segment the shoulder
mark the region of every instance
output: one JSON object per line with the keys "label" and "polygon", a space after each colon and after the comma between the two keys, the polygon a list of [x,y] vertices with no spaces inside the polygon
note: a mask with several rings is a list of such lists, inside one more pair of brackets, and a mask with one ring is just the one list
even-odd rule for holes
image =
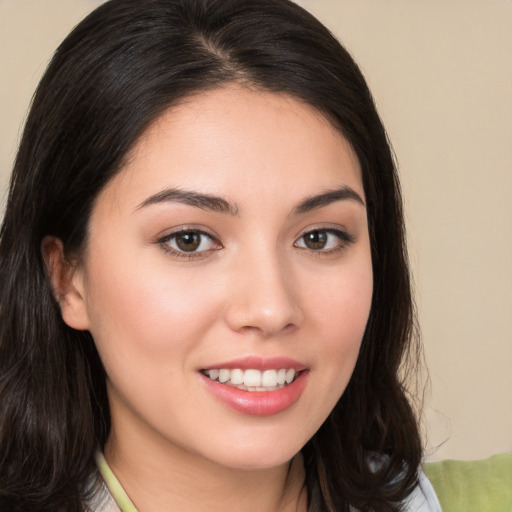
{"label": "shoulder", "polygon": [[406,512],[441,512],[441,507],[434,490],[431,484],[422,469],[419,469],[418,484],[410,495],[403,504],[403,510]]}
{"label": "shoulder", "polygon": [[[404,512],[441,512],[442,510],[438,498],[432,485],[425,474],[421,465],[418,469],[418,483],[411,493],[401,504],[401,510]],[[380,454],[372,453],[368,459],[372,470],[376,471],[384,464],[388,457]]]}
{"label": "shoulder", "polygon": [[89,501],[86,505],[87,512],[121,512],[115,501],[108,490],[108,489],[103,482],[94,495]]}

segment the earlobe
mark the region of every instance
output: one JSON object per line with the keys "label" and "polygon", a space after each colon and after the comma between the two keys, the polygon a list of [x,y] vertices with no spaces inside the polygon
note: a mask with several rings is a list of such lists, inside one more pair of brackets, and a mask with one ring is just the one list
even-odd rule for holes
{"label": "earlobe", "polygon": [[50,280],[54,296],[59,304],[63,320],[69,326],[75,329],[82,330],[87,330],[89,327],[89,322],[85,297],[85,292],[83,284],[83,271],[78,265],[73,263],[66,257],[62,241],[58,238],[53,236],[47,236],[42,240],[41,249],[46,268],[47,274]]}

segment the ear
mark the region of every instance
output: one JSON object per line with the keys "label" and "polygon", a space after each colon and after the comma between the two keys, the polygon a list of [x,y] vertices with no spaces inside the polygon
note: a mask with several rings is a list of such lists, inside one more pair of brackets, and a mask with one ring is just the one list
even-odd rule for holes
{"label": "ear", "polygon": [[42,255],[45,262],[47,273],[51,283],[54,296],[59,304],[63,320],[69,326],[75,329],[81,330],[85,330],[89,329],[89,322],[84,285],[83,269],[79,266],[77,262],[73,263],[66,257],[62,241],[58,238],[53,236],[46,236],[43,240],[41,246]]}

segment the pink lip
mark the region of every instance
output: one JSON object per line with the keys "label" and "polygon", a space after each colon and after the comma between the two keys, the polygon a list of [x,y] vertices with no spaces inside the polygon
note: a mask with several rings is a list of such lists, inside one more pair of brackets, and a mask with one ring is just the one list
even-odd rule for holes
{"label": "pink lip", "polygon": [[[305,388],[309,372],[303,370],[297,377],[295,381],[279,390],[255,392],[247,391],[215,381],[200,373],[199,374],[207,388],[217,399],[232,409],[243,414],[258,416],[268,416],[277,414],[284,411],[297,402]],[[284,365],[285,368],[293,368],[293,366]],[[234,366],[234,368],[240,368],[240,366]],[[253,365],[247,368],[255,368]],[[226,366],[221,366],[221,368],[226,368]]]}
{"label": "pink lip", "polygon": [[202,370],[217,369],[256,369],[262,371],[272,369],[294,369],[297,371],[301,371],[307,368],[304,364],[290,358],[284,357],[273,357],[267,358],[255,356],[246,357],[218,363],[202,368]]}

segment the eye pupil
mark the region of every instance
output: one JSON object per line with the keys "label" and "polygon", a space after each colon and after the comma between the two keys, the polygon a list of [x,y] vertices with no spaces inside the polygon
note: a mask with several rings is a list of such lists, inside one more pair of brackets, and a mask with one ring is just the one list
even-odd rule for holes
{"label": "eye pupil", "polygon": [[310,249],[323,249],[327,243],[327,233],[324,231],[313,231],[304,235],[303,239],[306,246]]}
{"label": "eye pupil", "polygon": [[201,242],[200,234],[193,232],[183,232],[176,236],[176,244],[180,250],[187,252],[191,252],[196,250],[199,246]]}

